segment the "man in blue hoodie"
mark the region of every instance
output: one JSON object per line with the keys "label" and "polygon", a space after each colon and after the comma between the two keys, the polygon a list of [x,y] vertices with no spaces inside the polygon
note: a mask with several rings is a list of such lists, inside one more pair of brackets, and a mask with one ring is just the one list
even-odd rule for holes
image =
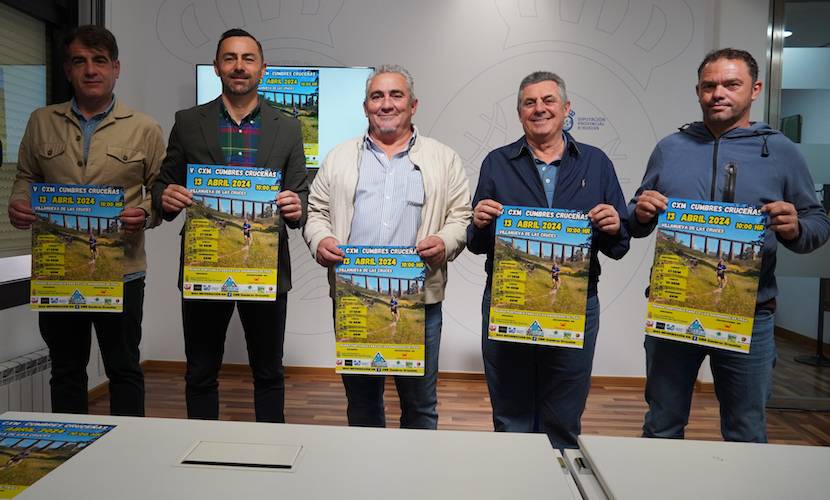
{"label": "man in blue hoodie", "polygon": [[641,185],[629,205],[629,224],[632,237],[645,237],[655,229],[658,214],[666,209],[667,197],[746,203],[761,206],[768,218],[750,352],[745,354],[647,336],[645,340],[647,380],[645,394],[649,407],[643,427],[645,437],[683,438],[689,414],[694,383],[704,357],[709,356],[720,409],[722,435],[727,441],[767,442],[765,407],[771,391],[772,371],[776,356],[773,316],[777,291],[774,272],[778,242],[794,252],[807,253],[821,246],[830,237],[830,221],[815,196],[813,182],[803,158],[792,142],[765,123],[749,121],[751,104],[761,93],[757,62],[748,52],[734,49],[721,49],[708,54],[698,68],[697,96],[703,113],[703,121],[686,125],[659,142],[652,153]]}
{"label": "man in blue hoodie", "polygon": [[[564,81],[558,75],[548,72],[535,72],[524,78],[519,86],[518,113],[525,135],[515,142],[490,152],[483,161],[473,202],[474,212],[473,223],[467,227],[467,246],[475,254],[487,254],[485,268],[488,276],[482,302],[482,345],[486,378],[491,399],[495,431],[515,432],[545,432],[555,448],[575,448],[580,430],[580,420],[588,396],[594,351],[599,324],[597,285],[600,268],[597,256],[598,251],[614,259],[620,259],[629,250],[629,238],[625,222],[627,215],[624,198],[611,161],[599,148],[575,141],[562,127],[570,109]],[[488,339],[488,333],[495,237],[495,219],[501,214],[503,205],[575,209],[587,212],[594,230],[591,248],[587,307],[583,349],[575,349],[508,342]]]}

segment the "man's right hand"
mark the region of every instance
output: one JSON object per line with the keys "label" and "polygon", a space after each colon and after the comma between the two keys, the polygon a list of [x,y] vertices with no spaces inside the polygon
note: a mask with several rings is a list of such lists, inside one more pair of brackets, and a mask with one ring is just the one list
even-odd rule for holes
{"label": "man's right hand", "polygon": [[656,217],[667,208],[668,198],[659,192],[652,190],[644,190],[637,198],[634,212],[638,222],[641,224],[648,224]]}
{"label": "man's right hand", "polygon": [[15,228],[25,230],[30,229],[32,224],[37,218],[28,201],[17,200],[10,203],[8,207],[8,214],[10,222]]}
{"label": "man's right hand", "polygon": [[321,266],[328,267],[340,263],[345,255],[343,251],[339,248],[337,239],[333,237],[326,237],[318,243],[316,254],[316,260]]}
{"label": "man's right hand", "polygon": [[169,184],[164,190],[162,194],[162,207],[165,212],[172,213],[177,213],[191,205],[193,196],[191,192],[181,185],[173,184]]}
{"label": "man's right hand", "polygon": [[478,229],[482,229],[491,224],[495,218],[502,214],[503,208],[502,204],[490,199],[486,199],[479,202],[474,209],[473,216],[473,223]]}

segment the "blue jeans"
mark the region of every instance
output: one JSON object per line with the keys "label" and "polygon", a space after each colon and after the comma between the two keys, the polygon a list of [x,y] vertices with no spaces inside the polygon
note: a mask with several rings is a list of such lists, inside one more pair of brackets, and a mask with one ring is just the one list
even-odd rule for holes
{"label": "blue jeans", "polygon": [[592,365],[599,324],[599,302],[596,296],[590,297],[587,302],[584,344],[582,349],[536,345],[493,340],[488,339],[490,291],[487,287],[482,302],[482,345],[485,373],[493,410],[494,431],[519,432],[545,432],[554,448],[577,448],[577,438],[581,431],[581,418],[590,388]]}
{"label": "blue jeans", "polygon": [[[437,429],[438,416],[437,411],[437,385],[439,352],[442,324],[442,303],[428,304],[425,309],[425,373],[423,377],[405,376],[394,376],[401,406],[400,428]],[[348,422],[350,426],[375,427],[385,427],[386,422],[383,398],[386,376],[349,374],[342,377],[348,402],[347,409]]]}
{"label": "blue jeans", "polygon": [[765,407],[771,393],[772,373],[777,354],[774,338],[774,315],[769,311],[759,311],[755,316],[749,354],[745,354],[648,336],[645,340],[647,378],[645,396],[649,409],[645,416],[643,431],[643,437],[676,438],[682,440],[689,416],[693,390],[700,366],[705,356],[709,355],[716,395],[720,404],[720,420],[722,437],[728,441],[753,442],[767,442]]}

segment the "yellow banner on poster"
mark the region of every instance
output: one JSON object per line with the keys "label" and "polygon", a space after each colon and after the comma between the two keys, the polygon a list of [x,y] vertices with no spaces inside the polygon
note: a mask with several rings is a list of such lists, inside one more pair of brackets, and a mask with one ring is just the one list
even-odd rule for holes
{"label": "yellow banner on poster", "polygon": [[425,349],[423,345],[413,346],[403,346],[381,345],[353,344],[345,342],[337,342],[336,351],[336,373],[395,375],[410,375],[423,376],[425,367]]}
{"label": "yellow banner on poster", "polygon": [[748,353],[750,349],[753,321],[745,317],[725,315],[705,311],[654,304],[650,302],[647,307],[646,334],[653,336],[740,352]]}
{"label": "yellow banner on poster", "polygon": [[101,312],[121,312],[123,308],[123,282],[118,281],[110,282],[72,282],[31,280],[31,302],[32,309],[44,311],[74,311]]}
{"label": "yellow banner on poster", "polygon": [[[560,346],[581,348],[584,343],[585,315],[564,315],[554,314],[544,315],[537,312],[531,312],[491,309],[490,316],[490,323],[488,337],[492,339]],[[539,336],[539,331],[547,333]]]}
{"label": "yellow banner on poster", "polygon": [[186,266],[184,270],[184,288],[183,293],[185,298],[202,298],[206,299],[229,298],[244,300],[274,300],[276,292],[277,269],[227,269],[194,267]]}

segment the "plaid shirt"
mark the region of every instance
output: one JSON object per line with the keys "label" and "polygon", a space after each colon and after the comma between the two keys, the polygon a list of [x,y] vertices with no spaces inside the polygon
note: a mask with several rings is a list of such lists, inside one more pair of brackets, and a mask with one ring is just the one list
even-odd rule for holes
{"label": "plaid shirt", "polygon": [[248,115],[242,119],[241,124],[236,124],[229,114],[223,103],[220,108],[219,127],[218,131],[220,147],[224,156],[224,164],[228,165],[248,167],[254,166],[261,132],[260,104]]}

